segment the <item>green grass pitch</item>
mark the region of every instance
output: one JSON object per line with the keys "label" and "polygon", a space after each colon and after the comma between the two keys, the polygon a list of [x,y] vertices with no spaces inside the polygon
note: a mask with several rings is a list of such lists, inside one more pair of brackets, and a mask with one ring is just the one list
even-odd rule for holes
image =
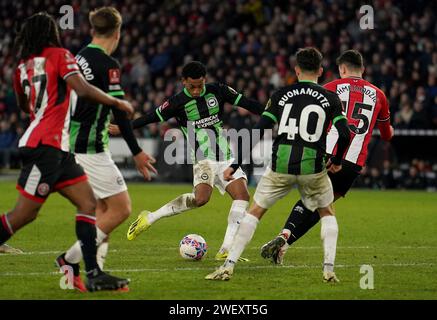
{"label": "green grass pitch", "polygon": [[[225,231],[231,200],[215,191],[211,200],[205,207],[170,218],[159,221],[134,241],[126,241],[127,226],[141,209],[154,210],[180,194],[192,191],[190,185],[129,184],[129,189],[133,205],[133,216],[111,235],[110,250],[105,268],[116,275],[130,277],[130,293],[103,292],[82,294],[69,290],[61,290],[59,284],[61,276],[54,267],[53,259],[75,241],[74,228],[74,209],[68,201],[55,194],[50,197],[36,221],[17,233],[9,243],[26,251],[24,255],[0,255],[0,299],[253,299],[437,299],[437,254],[437,199],[435,193],[394,191],[369,191],[353,190],[347,197],[336,203],[337,216],[340,229],[336,262],[336,272],[341,282],[335,285],[323,283],[321,277],[322,249],[320,237],[320,224],[288,250],[284,266],[275,266],[260,257],[258,248],[280,231],[292,205],[297,200],[298,194],[295,190],[271,209],[260,223],[254,237],[243,255],[249,258],[251,262],[237,264],[234,276],[229,282],[204,281],[204,276],[221,264],[213,260],[220,245]],[[205,238],[209,246],[207,255],[204,260],[196,262],[183,260],[178,254],[178,245],[183,236],[190,233],[198,233]],[[1,182],[0,187],[0,213],[10,209],[14,204],[17,194],[13,183]],[[374,290],[360,289],[360,266],[365,264],[372,265],[374,272]]]}

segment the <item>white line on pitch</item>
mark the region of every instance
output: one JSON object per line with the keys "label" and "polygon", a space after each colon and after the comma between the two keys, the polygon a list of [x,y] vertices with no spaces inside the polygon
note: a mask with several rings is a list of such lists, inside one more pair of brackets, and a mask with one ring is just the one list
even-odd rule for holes
{"label": "white line on pitch", "polygon": [[[208,267],[187,267],[165,268],[151,268],[129,269],[109,269],[104,271],[113,272],[130,272],[134,273],[151,272],[161,272],[184,271],[209,271],[214,268],[209,266]],[[240,266],[237,268],[241,270],[246,269],[314,269],[319,269],[322,267],[319,265],[286,265],[282,266],[268,265],[262,265],[258,266]],[[398,263],[386,263],[384,264],[372,264],[372,267],[433,267],[436,265],[433,263],[404,263],[406,264]],[[32,272],[28,273],[14,272],[7,272],[3,273],[0,273],[0,277],[29,276],[43,276],[54,275],[61,276],[61,273],[57,272]],[[362,265],[336,265],[336,268],[358,268]]]}
{"label": "white line on pitch", "polygon": [[[385,249],[383,250],[390,249],[394,250],[405,249],[437,249],[437,247],[429,246],[416,246],[418,247],[410,246],[393,246],[383,247],[361,246],[342,246],[337,248],[337,250],[362,250],[367,249],[380,250]],[[58,251],[55,250],[51,251],[35,251],[25,252],[17,254],[12,253],[10,254],[0,254],[0,258],[9,256],[32,255],[53,255],[62,253],[64,251]],[[323,247],[319,246],[313,246],[305,247],[293,246],[292,249],[305,250],[319,250]],[[161,251],[177,251],[180,247],[164,247],[159,249]],[[109,252],[118,252],[123,251],[128,252],[132,249],[114,249]],[[157,250],[151,247],[150,248],[144,247],[146,248],[141,249],[145,251],[152,250]],[[259,247],[252,247],[245,250],[259,250]]]}
{"label": "white line on pitch", "polygon": [[15,255],[13,256],[28,255],[46,255],[59,254],[62,252],[60,251],[34,251],[30,252],[14,253],[0,254],[0,257],[4,256],[8,256]]}

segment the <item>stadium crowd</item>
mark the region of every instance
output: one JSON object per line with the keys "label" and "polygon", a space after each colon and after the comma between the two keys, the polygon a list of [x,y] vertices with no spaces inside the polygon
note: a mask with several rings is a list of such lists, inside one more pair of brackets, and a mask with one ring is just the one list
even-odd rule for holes
{"label": "stadium crowd", "polygon": [[364,167],[362,174],[357,180],[354,186],[359,188],[378,189],[401,189],[424,190],[433,191],[437,190],[437,164],[432,164],[426,161],[417,159],[413,159],[410,163],[403,163],[394,167],[389,161],[383,161],[382,168],[378,167]]}
{"label": "stadium crowd", "polygon": [[[209,81],[222,81],[265,104],[270,94],[278,87],[296,82],[293,54],[302,46],[317,46],[325,56],[322,84],[337,77],[335,59],[341,51],[352,48],[361,51],[365,59],[366,79],[383,89],[389,100],[394,128],[411,129],[437,129],[437,2],[424,0],[408,1],[382,0],[373,2],[375,21],[373,30],[360,30],[360,7],[364,1],[296,0],[277,1],[273,0],[186,1],[126,0],[113,2],[94,0],[89,1],[73,0],[74,18],[74,30],[62,30],[62,41],[65,46],[75,54],[91,40],[87,14],[93,8],[104,5],[116,5],[122,14],[124,24],[119,48],[115,55],[122,65],[124,90],[138,112],[137,116],[161,104],[165,99],[181,89],[179,78],[182,64],[193,59],[202,61],[207,65]],[[14,31],[20,21],[41,9],[60,18],[59,8],[65,3],[60,0],[35,0],[31,2],[0,0],[0,167],[9,167],[16,157],[17,141],[27,124],[27,116],[17,109],[12,87],[13,72],[16,63],[13,51]],[[256,119],[244,110],[235,110],[230,106],[226,107],[227,124],[235,128],[251,127]],[[159,138],[171,124],[149,125],[138,134],[143,137]],[[372,182],[377,175],[371,168],[362,180],[363,184],[373,187],[380,184]],[[415,168],[422,173],[421,165],[410,164],[409,174],[414,175]],[[380,168],[377,173],[382,177],[385,171]],[[400,168],[389,168],[395,171]]]}

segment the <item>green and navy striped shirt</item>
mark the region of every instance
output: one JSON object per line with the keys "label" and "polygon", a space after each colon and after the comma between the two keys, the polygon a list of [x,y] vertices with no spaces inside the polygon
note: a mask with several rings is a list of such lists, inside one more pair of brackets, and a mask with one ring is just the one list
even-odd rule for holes
{"label": "green and navy striped shirt", "polygon": [[[228,103],[235,106],[239,106],[257,114],[262,113],[263,107],[258,101],[245,98],[242,94],[237,92],[227,85],[220,83],[207,83],[199,97],[192,97],[186,88],[166,101],[159,107],[155,111],[161,122],[169,119],[175,117],[179,125],[191,144],[192,151],[194,151],[194,157],[196,161],[203,159],[209,159],[219,161],[231,160],[232,156],[229,143],[223,133],[223,124],[224,104]],[[190,141],[190,134],[188,128],[191,123],[195,136],[194,141]],[[144,122],[149,123],[148,118]]]}
{"label": "green and navy striped shirt", "polygon": [[314,174],[324,170],[327,130],[330,125],[345,117],[340,99],[336,94],[315,83],[302,81],[296,84],[280,89],[273,94],[266,107],[263,116],[268,117],[278,124],[278,134],[273,144],[271,167],[273,171],[280,173],[298,175]]}
{"label": "green and navy striped shirt", "polygon": [[[96,103],[84,98],[78,98],[76,106],[72,111],[70,130],[70,147],[72,152],[77,153],[89,153],[91,154],[103,152],[108,150],[109,138],[108,127],[111,115],[111,107]],[[123,98],[124,93],[121,87],[121,69],[118,61],[106,54],[102,48],[94,44],[90,44],[79,52],[76,57],[77,62],[83,75],[88,82],[109,94],[118,98]]]}

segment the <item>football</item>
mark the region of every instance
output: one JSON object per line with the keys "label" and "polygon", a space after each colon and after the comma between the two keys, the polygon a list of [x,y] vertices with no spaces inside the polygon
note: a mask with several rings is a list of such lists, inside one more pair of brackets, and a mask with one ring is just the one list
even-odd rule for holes
{"label": "football", "polygon": [[180,254],[182,258],[189,260],[200,260],[206,255],[207,251],[207,244],[205,240],[202,236],[195,234],[189,234],[184,237],[180,242]]}

